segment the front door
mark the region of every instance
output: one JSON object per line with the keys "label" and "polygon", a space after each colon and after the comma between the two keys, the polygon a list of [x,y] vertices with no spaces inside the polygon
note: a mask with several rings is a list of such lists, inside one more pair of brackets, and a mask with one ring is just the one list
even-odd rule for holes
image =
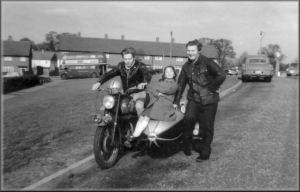
{"label": "front door", "polygon": [[19,66],[18,69],[18,71],[22,77],[24,75],[24,71],[27,71],[29,69],[27,67],[23,66]]}

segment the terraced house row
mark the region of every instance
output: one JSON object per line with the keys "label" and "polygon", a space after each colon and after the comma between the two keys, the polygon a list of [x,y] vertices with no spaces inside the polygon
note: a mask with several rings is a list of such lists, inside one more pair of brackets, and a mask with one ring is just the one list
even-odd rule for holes
{"label": "terraced house row", "polygon": [[[34,74],[43,75],[49,75],[49,72],[57,67],[60,71],[62,64],[62,58],[64,53],[72,52],[83,53],[98,53],[100,52],[105,53],[107,59],[107,63],[112,66],[116,66],[122,59],[120,54],[123,49],[127,47],[134,47],[137,51],[137,56],[146,64],[152,66],[153,69],[161,69],[168,65],[173,64],[178,70],[187,60],[186,47],[186,43],[175,43],[175,39],[173,37],[171,42],[159,42],[159,38],[157,36],[156,41],[144,41],[126,40],[123,34],[120,39],[109,39],[106,33],[104,38],[98,38],[61,36],[59,40],[60,42],[56,52],[43,51],[33,51],[30,42],[24,41],[3,41],[2,67],[2,71],[17,71],[22,74],[26,71],[33,71]],[[219,54],[218,49],[212,45],[203,45],[201,52],[204,55],[215,60],[218,64]]]}

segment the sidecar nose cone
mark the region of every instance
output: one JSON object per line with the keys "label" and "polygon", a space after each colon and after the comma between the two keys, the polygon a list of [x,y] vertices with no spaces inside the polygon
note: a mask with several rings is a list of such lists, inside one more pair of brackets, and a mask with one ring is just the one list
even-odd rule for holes
{"label": "sidecar nose cone", "polygon": [[151,141],[155,141],[157,137],[155,133],[151,133],[148,135],[148,139]]}

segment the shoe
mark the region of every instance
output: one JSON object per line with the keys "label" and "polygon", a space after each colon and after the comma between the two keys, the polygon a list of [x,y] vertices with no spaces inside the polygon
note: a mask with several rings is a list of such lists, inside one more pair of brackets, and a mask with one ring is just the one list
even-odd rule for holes
{"label": "shoe", "polygon": [[125,146],[129,148],[132,148],[132,141],[136,138],[132,135],[131,135],[127,137],[127,139],[124,143]]}
{"label": "shoe", "polygon": [[201,162],[209,159],[209,158],[208,154],[207,156],[201,155],[196,158],[196,162]]}
{"label": "shoe", "polygon": [[192,146],[190,142],[189,144],[186,144],[183,151],[186,156],[191,156],[192,155],[192,151],[190,150],[192,150]]}

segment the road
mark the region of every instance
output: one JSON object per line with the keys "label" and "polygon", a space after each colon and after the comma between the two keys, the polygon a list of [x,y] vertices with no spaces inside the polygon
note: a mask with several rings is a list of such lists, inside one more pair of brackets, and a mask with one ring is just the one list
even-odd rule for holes
{"label": "road", "polygon": [[95,168],[80,175],[76,175],[60,183],[56,189],[96,189],[100,190],[115,189],[123,189],[128,190],[132,189],[149,190],[155,189],[162,190],[227,190],[231,189],[240,190],[299,190],[299,79],[274,77],[271,83],[263,82],[250,82],[244,83],[234,92],[224,97],[219,104],[215,125],[215,134],[212,146],[212,153],[209,161],[199,163],[195,162],[197,155],[194,151],[191,157],[186,157],[181,150],[166,158],[155,158],[146,156],[135,159],[130,156],[135,153],[130,153],[121,158],[114,167],[107,170]]}

